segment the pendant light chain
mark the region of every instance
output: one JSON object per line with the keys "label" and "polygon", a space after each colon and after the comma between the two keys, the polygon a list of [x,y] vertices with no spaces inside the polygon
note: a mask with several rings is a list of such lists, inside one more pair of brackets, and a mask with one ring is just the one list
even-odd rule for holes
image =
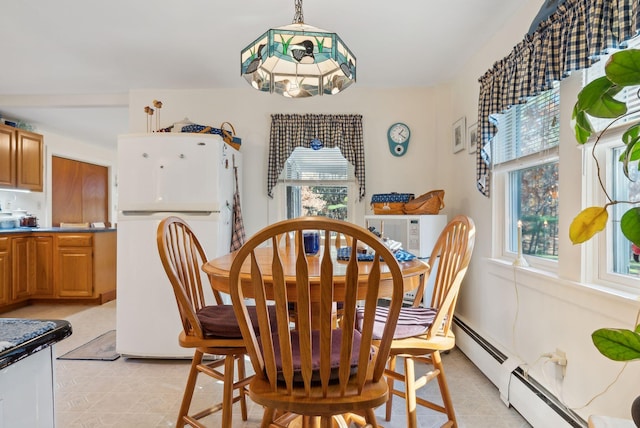
{"label": "pendant light chain", "polygon": [[302,7],[302,0],[294,0],[295,2],[295,14],[292,23],[295,24],[302,24],[304,23],[304,19]]}

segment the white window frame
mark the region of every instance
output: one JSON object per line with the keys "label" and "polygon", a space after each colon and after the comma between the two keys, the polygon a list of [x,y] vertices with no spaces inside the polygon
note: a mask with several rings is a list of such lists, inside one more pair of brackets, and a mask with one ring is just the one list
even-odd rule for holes
{"label": "white window frame", "polygon": [[[554,147],[544,148],[538,152],[509,160],[493,166],[492,171],[492,198],[493,228],[492,257],[512,262],[517,258],[517,252],[510,249],[511,231],[515,230],[517,226],[511,222],[509,176],[511,172],[553,162],[559,162],[560,142]],[[559,261],[536,256],[522,254],[529,266],[557,274]],[[561,124],[562,122],[562,101],[559,102],[557,113]],[[490,144],[498,144],[497,138]],[[562,92],[561,84],[557,89]],[[494,146],[494,153],[498,148]],[[560,217],[560,210],[557,216]],[[558,256],[560,251],[558,247]],[[515,128],[511,131],[515,132]]]}
{"label": "white window frame", "polygon": [[[494,232],[492,245],[494,258],[502,259],[511,262],[516,259],[517,253],[509,249],[510,229],[517,227],[510,222],[509,189],[509,173],[518,170],[536,166],[555,161],[559,161],[559,148],[556,147],[548,150],[496,166],[493,170],[493,184],[492,195],[495,195],[492,208],[493,216],[493,228]],[[523,254],[524,258],[531,267],[551,272],[558,272],[558,261]]]}
{"label": "white window frame", "polygon": [[[613,272],[614,261],[613,228],[619,226],[612,223],[612,211],[609,207],[609,219],[604,231],[596,234],[588,244],[586,255],[583,259],[585,264],[586,279],[591,283],[620,291],[637,295],[640,291],[640,279],[627,275]],[[638,114],[617,122],[614,126],[610,127],[599,141],[594,153],[600,166],[603,183],[609,192],[613,186],[613,172],[611,168],[621,168],[621,164],[613,159],[613,149],[622,146],[621,136],[631,123],[637,121],[640,115]],[[598,181],[597,170],[592,154],[594,143],[600,132],[598,129],[592,136],[590,141],[582,147],[583,151],[585,200],[585,207],[592,206],[604,206],[607,201]],[[640,36],[628,41],[629,48],[640,48]],[[603,56],[596,66],[602,69],[609,56]],[[640,101],[634,97],[631,110],[637,109]],[[593,119],[594,126],[606,123],[604,119]],[[583,78],[583,85],[587,84],[589,69],[586,69]],[[635,94],[637,89],[633,89],[631,93]],[[618,50],[612,49],[611,54]]]}
{"label": "white window frame", "polygon": [[[618,226],[611,221],[611,208],[609,208],[609,218],[605,230],[593,238],[593,250],[589,252],[586,259],[593,268],[587,271],[588,280],[592,283],[616,289],[624,292],[637,294],[640,290],[640,277],[636,278],[628,275],[613,272],[613,228]],[[600,165],[603,182],[607,189],[611,189],[613,182],[613,172],[611,168],[614,164],[613,149],[622,146],[621,136],[628,124],[610,128],[605,135],[598,143],[595,151],[595,155]],[[586,184],[588,191],[587,206],[604,206],[606,198],[598,183],[597,170],[595,163],[592,157],[593,143],[588,143],[583,148],[583,156],[585,160],[585,176],[590,180]],[[618,161],[616,167],[621,167]]]}
{"label": "white window frame", "polygon": [[359,185],[355,175],[355,167],[350,163],[348,162],[349,180],[283,180],[280,178],[273,190],[274,202],[276,203],[269,206],[275,209],[275,220],[269,214],[269,221],[279,221],[287,218],[287,195],[286,188],[288,185],[325,186],[343,186],[347,187],[347,221],[355,224]]}

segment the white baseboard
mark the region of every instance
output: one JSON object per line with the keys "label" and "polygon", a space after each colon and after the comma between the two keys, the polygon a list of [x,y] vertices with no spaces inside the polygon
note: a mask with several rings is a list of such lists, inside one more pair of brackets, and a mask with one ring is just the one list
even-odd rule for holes
{"label": "white baseboard", "polygon": [[553,395],[532,378],[525,379],[521,369],[517,368],[515,364],[511,364],[509,358],[467,325],[456,317],[454,321],[454,331],[456,335],[456,345],[487,377],[500,391],[501,397],[505,404],[513,407],[535,428],[587,428],[587,422],[561,404]]}

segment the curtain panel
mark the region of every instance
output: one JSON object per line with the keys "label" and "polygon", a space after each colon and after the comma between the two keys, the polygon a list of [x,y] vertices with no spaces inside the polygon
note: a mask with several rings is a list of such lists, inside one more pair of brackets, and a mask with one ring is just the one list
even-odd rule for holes
{"label": "curtain panel", "polygon": [[331,148],[338,147],[347,161],[354,165],[356,178],[359,186],[359,201],[365,196],[365,164],[362,119],[362,115],[350,115],[346,114],[336,115],[310,114],[273,114],[272,119],[268,160],[267,187],[268,197],[273,198],[272,192],[283,169],[287,160],[295,148],[300,147],[311,148],[311,141],[316,139],[321,141],[324,147]]}
{"label": "curtain panel", "polygon": [[638,16],[640,0],[567,0],[547,19],[541,22],[534,33],[526,36],[505,58],[497,62],[479,79],[480,85],[478,108],[479,140],[476,162],[478,190],[486,196],[490,195],[491,140],[497,132],[496,121],[491,115],[503,112],[513,105],[524,103],[530,98],[552,87],[553,82],[563,80],[573,71],[587,68],[597,61],[599,56],[611,48],[624,47],[624,42],[638,34]]}

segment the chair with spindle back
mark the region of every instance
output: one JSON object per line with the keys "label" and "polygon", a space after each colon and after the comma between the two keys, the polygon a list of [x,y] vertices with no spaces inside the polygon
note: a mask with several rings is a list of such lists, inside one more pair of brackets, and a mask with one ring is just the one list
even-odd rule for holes
{"label": "chair with spindle back", "polygon": [[[395,325],[394,316],[398,314],[402,304],[403,290],[402,272],[394,256],[374,234],[354,224],[320,217],[304,217],[276,223],[265,228],[248,240],[235,256],[229,275],[230,293],[251,361],[256,374],[249,385],[249,395],[253,401],[265,407],[262,426],[286,426],[295,416],[307,421],[319,418],[321,427],[331,427],[334,421],[343,427],[351,419],[377,427],[374,409],[388,400],[388,385],[383,376]],[[337,233],[350,237],[351,256],[348,261],[336,260],[336,248],[332,245],[324,245],[316,256],[308,256],[303,252],[303,230],[318,230],[326,243]],[[382,283],[391,288],[390,315],[377,347],[372,346],[374,319],[377,302],[383,288]],[[372,262],[357,262],[358,243],[366,244],[375,254]],[[259,330],[250,329],[248,298],[255,300]],[[334,304],[337,300],[344,302],[342,320],[339,328],[335,328]],[[295,247],[279,245],[280,236],[291,231],[296,243]],[[364,301],[363,309],[364,317],[356,329],[356,308],[359,301]],[[271,246],[270,256],[261,258],[255,254],[265,243]],[[289,303],[295,303],[297,323],[292,329]],[[272,321],[266,316],[268,307],[276,307],[276,318]],[[319,276],[312,278],[309,273],[312,262],[318,268]],[[334,279],[334,273],[341,269],[340,282]]]}
{"label": "chair with spindle back", "polygon": [[[207,261],[204,250],[193,232],[185,221],[177,217],[172,216],[161,221],[157,231],[157,245],[163,266],[172,286],[176,299],[183,328],[178,338],[180,346],[194,349],[194,354],[176,426],[181,428],[186,424],[197,427],[204,427],[198,420],[218,411],[222,411],[222,427],[230,427],[232,419],[232,404],[240,401],[242,419],[247,421],[246,388],[251,377],[246,377],[244,359],[246,349],[231,305],[223,305],[220,292],[213,290],[216,302],[206,302],[203,287],[203,275],[206,286],[210,286],[200,267]],[[199,373],[204,373],[223,383],[223,394],[222,403],[218,403],[193,415],[188,415],[197,379]],[[223,357],[203,364],[203,358],[206,354]],[[234,381],[234,366],[237,362],[238,381]],[[234,390],[238,390],[238,394],[234,396]],[[218,370],[223,366],[224,372]]]}
{"label": "chair with spindle back", "polygon": [[[459,215],[450,221],[441,233],[432,251],[429,261],[431,268],[429,276],[434,277],[432,298],[429,307],[421,307],[426,281],[422,281],[420,286],[416,291],[412,306],[401,309],[391,348],[388,367],[385,373],[387,377],[391,394],[386,409],[386,421],[390,420],[393,394],[406,399],[407,428],[417,428],[416,405],[418,404],[447,415],[447,422],[441,426],[458,427],[440,353],[452,349],[455,345],[455,337],[451,328],[460,286],[468,268],[475,242],[475,225],[470,217]],[[432,380],[437,380],[443,404],[435,403],[417,396],[417,390]],[[415,362],[424,363],[433,368],[417,378],[415,372]],[[395,369],[397,356],[404,360],[404,372],[399,372]],[[386,308],[379,308],[378,321],[384,323]],[[395,389],[394,381],[405,382],[405,388],[401,390]]]}

